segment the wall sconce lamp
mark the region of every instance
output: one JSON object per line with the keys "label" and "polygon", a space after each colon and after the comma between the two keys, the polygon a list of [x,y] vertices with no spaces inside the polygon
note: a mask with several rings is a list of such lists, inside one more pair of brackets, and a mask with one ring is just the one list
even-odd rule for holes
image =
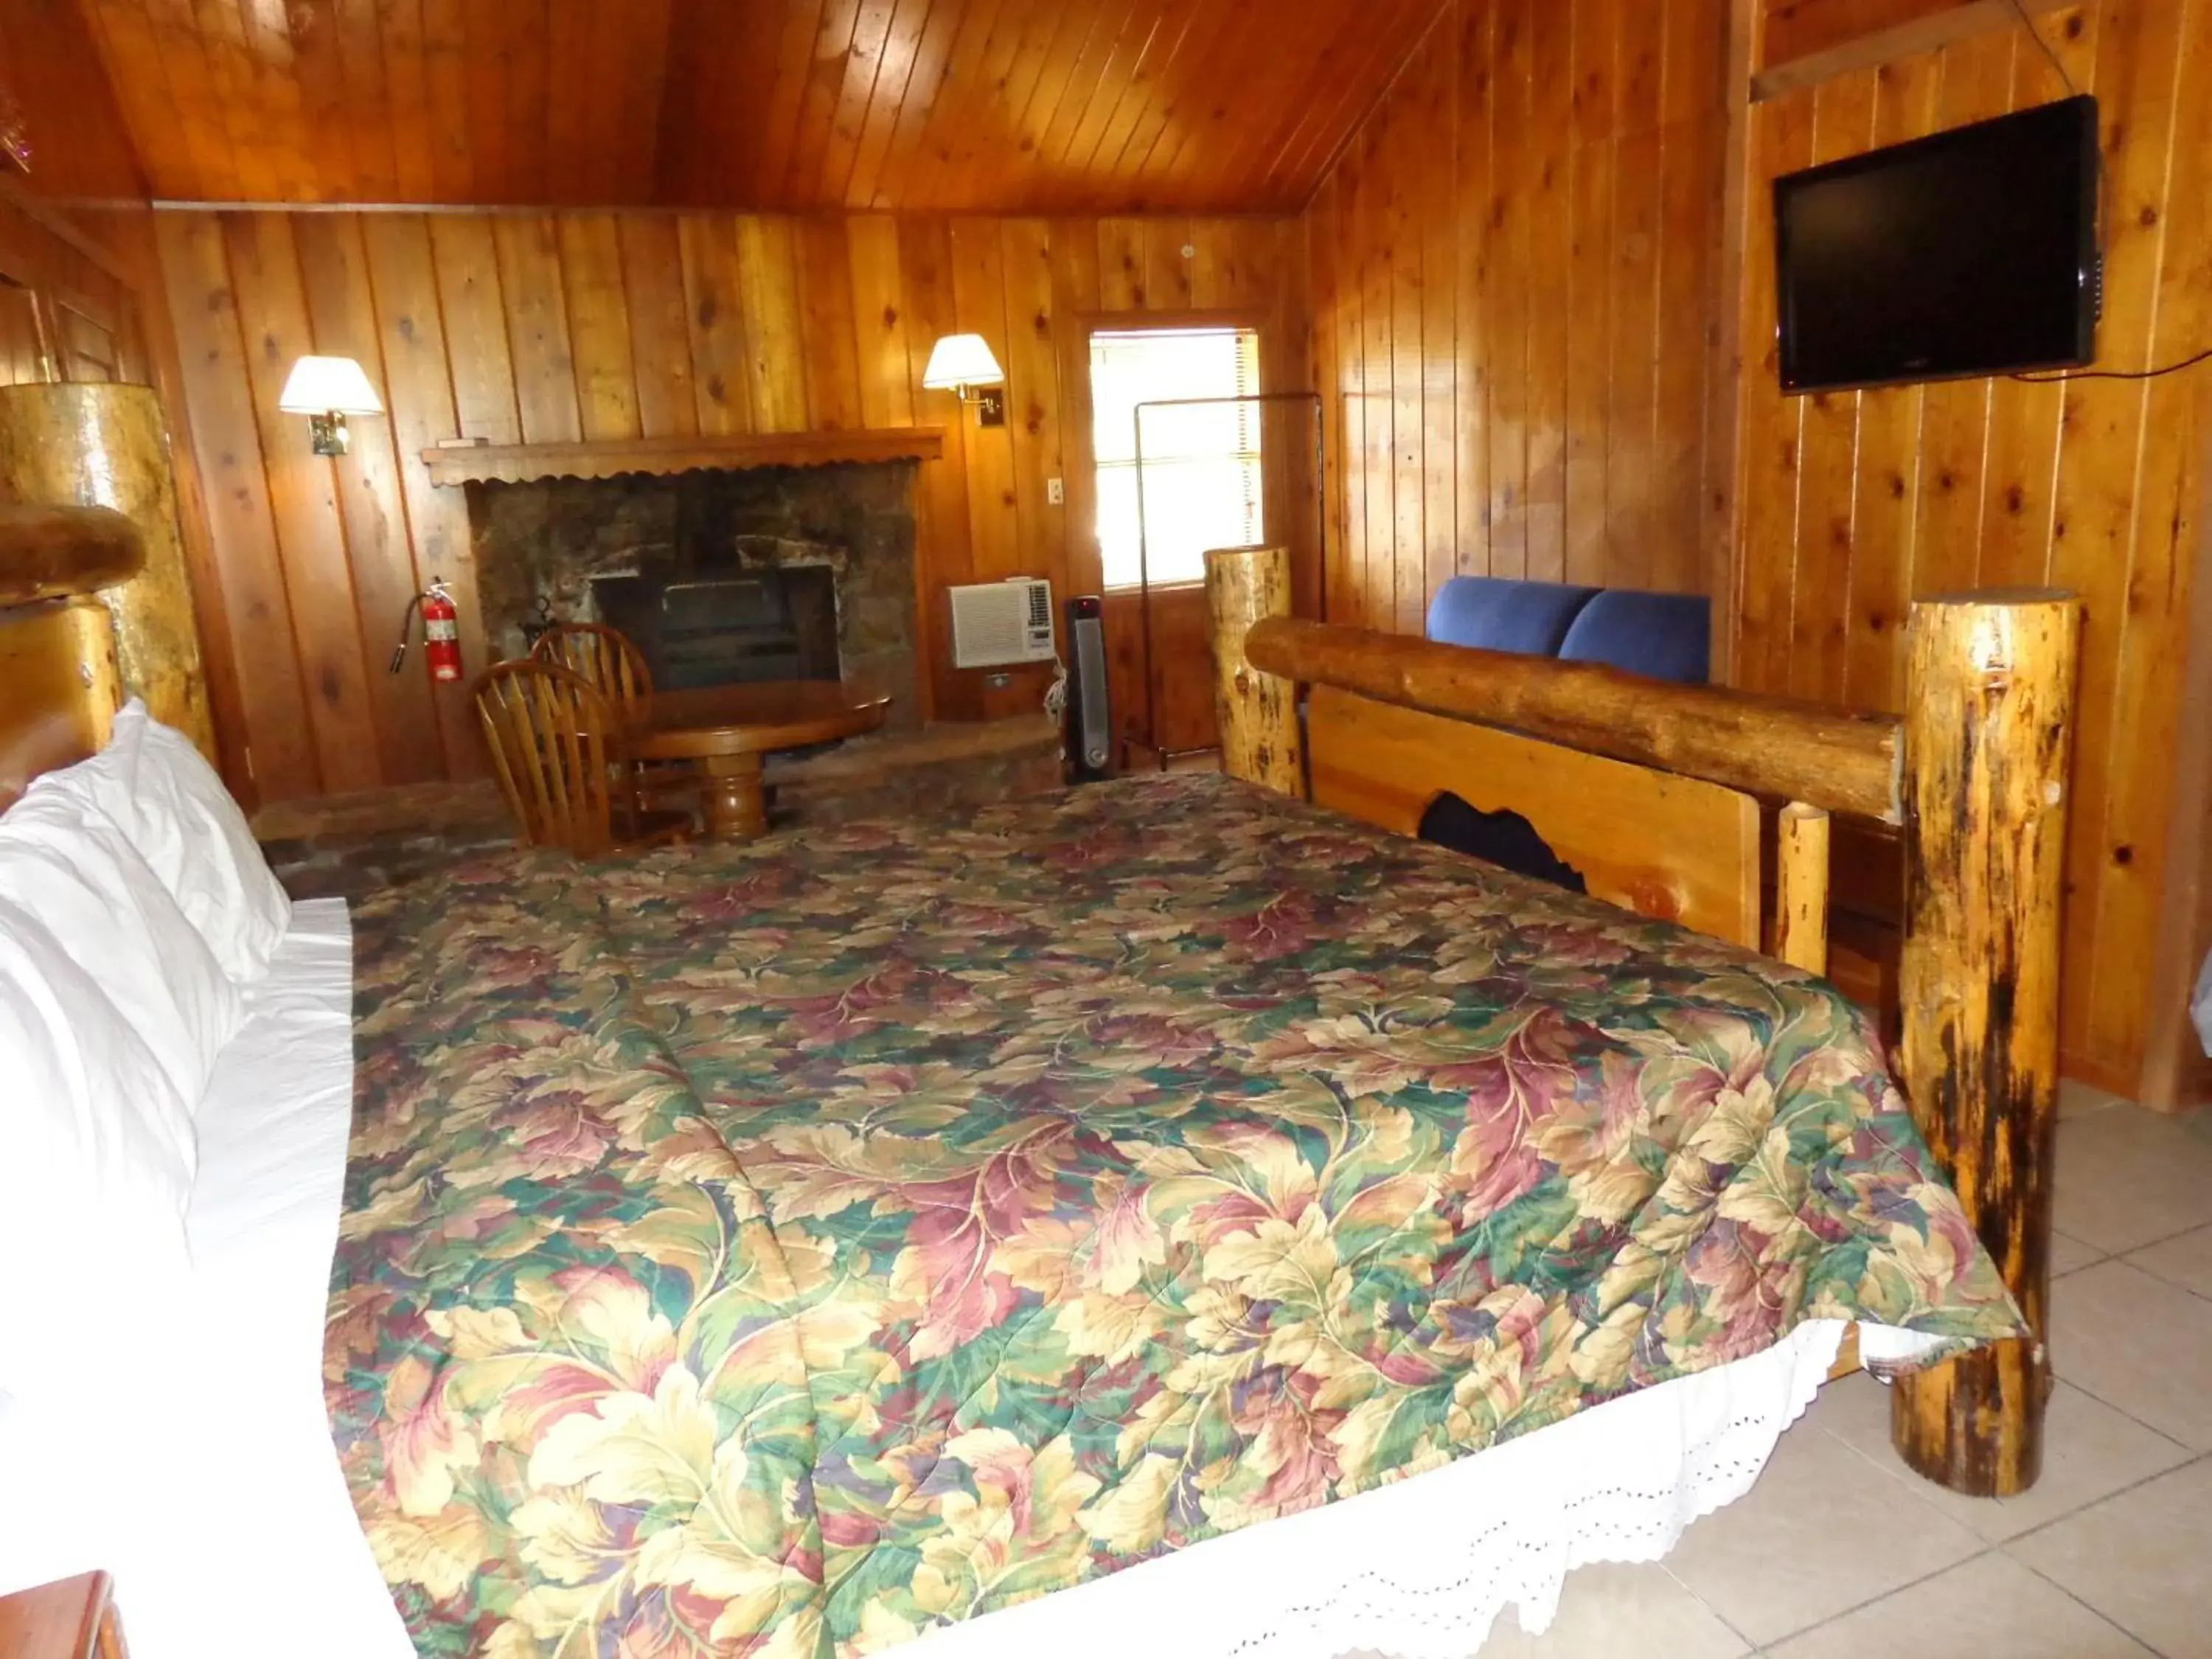
{"label": "wall sconce lamp", "polygon": [[926,390],[952,390],[963,404],[975,404],[980,426],[998,427],[1006,425],[1005,374],[983,336],[975,334],[943,336],[935,344],[922,379]]}
{"label": "wall sconce lamp", "polygon": [[297,360],[280,394],[278,407],[283,412],[309,415],[314,454],[334,457],[346,453],[349,440],[345,418],[348,414],[383,414],[384,408],[362,366],[349,357],[304,356]]}

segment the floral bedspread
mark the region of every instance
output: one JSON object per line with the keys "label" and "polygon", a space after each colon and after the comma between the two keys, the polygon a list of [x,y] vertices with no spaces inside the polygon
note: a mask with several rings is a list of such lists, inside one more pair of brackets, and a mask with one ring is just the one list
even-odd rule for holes
{"label": "floral bedspread", "polygon": [[1214,777],[1106,786],[988,812],[965,826],[878,823],[594,867],[515,853],[380,896],[356,912],[358,1103],[325,1356],[333,1432],[369,1540],[424,1656],[856,1656],[1220,1533],[1414,1474],[1630,1390],[1754,1352],[1809,1316],[1863,1316],[1967,1344],[2018,1333],[2017,1314],[1924,1150],[1857,1015],[1824,983],[1735,951]]}

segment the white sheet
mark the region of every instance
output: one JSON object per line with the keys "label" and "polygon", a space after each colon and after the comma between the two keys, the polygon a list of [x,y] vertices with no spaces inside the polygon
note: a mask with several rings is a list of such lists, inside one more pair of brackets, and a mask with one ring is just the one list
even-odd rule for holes
{"label": "white sheet", "polygon": [[289,1659],[305,1648],[331,1659],[411,1659],[414,1651],[362,1535],[339,1470],[322,1403],[320,1368],[328,1281],[337,1232],[351,1108],[351,937],[342,900],[300,903],[268,977],[246,993],[246,1024],[223,1052],[198,1116],[200,1167],[187,1219],[194,1261],[193,1297],[188,1308],[143,1307],[120,1295],[118,1314],[142,1328],[132,1374],[93,1377],[72,1411],[0,1407],[0,1592],[101,1567],[112,1572],[127,1637],[138,1659]]}
{"label": "white sheet", "polygon": [[[200,1117],[201,1169],[189,1219],[200,1291],[181,1320],[122,1303],[143,1328],[142,1373],[94,1380],[70,1420],[0,1407],[0,1592],[102,1566],[112,1571],[136,1659],[294,1659],[304,1645],[321,1659],[412,1659],[413,1650],[358,1526],[327,1430],[320,1376],[327,1285],[337,1224],[351,1107],[350,937],[342,902],[301,902],[269,978],[247,994],[247,1024],[223,1055]],[[1327,1659],[1358,1649],[1422,1659],[1465,1659],[1507,1604],[1531,1631],[1548,1626],[1566,1571],[1588,1560],[1658,1559],[1692,1521],[1750,1490],[1783,1430],[1802,1413],[1832,1364],[1844,1327],[1816,1321],[1769,1352],[1621,1400],[1533,1436],[1382,1491],[1231,1534],[1076,1589],[937,1632],[910,1648],[915,1659],[1125,1659],[1133,1650],[1196,1659]],[[1901,1356],[1917,1339],[1863,1328],[1866,1352]]]}

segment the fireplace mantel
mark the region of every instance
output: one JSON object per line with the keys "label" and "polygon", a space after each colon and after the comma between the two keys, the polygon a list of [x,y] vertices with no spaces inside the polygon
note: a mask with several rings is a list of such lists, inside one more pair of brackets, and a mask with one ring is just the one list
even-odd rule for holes
{"label": "fireplace mantel", "polygon": [[668,476],[695,471],[935,460],[944,454],[944,429],[937,427],[905,428],[613,441],[600,442],[435,447],[422,452],[433,484],[451,486],[481,482],[519,483],[555,477],[607,478],[629,474]]}

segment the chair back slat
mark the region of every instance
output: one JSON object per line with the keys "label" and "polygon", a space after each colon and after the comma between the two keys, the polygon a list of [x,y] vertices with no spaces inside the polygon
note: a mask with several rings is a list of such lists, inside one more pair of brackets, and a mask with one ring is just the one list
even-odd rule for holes
{"label": "chair back slat", "polygon": [[478,682],[473,695],[498,779],[526,843],[564,848],[578,857],[600,857],[614,848],[613,764],[618,720],[606,697],[585,678],[552,664],[534,659],[496,664]]}
{"label": "chair back slat", "polygon": [[550,626],[532,647],[532,659],[568,669],[589,683],[625,715],[635,714],[653,693],[653,686],[646,660],[636,645],[619,630],[603,624],[562,623]]}

